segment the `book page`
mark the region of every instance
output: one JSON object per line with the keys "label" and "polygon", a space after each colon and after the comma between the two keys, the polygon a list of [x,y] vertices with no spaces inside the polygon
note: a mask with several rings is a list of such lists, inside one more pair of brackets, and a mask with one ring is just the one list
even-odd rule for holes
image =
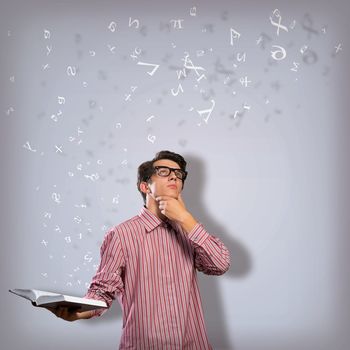
{"label": "book page", "polygon": [[45,296],[49,296],[47,297],[54,296],[60,296],[63,294],[56,293],[45,291],[33,289],[32,292],[34,293],[36,301],[39,297]]}

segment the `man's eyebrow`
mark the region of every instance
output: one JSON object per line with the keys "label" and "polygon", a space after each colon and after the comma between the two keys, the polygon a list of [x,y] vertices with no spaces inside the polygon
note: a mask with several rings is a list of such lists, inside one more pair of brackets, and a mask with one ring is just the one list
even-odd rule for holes
{"label": "man's eyebrow", "polygon": [[153,167],[163,167],[171,169],[179,170],[183,170],[180,168],[174,168],[164,165],[158,165]]}

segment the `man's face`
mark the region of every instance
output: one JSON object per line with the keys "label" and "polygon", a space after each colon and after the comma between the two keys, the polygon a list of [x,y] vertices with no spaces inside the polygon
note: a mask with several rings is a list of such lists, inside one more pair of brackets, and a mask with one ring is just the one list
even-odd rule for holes
{"label": "man's face", "polygon": [[[177,199],[182,190],[182,180],[176,177],[172,170],[169,175],[165,177],[160,176],[155,173],[151,177],[148,186],[150,190],[149,194],[155,199],[157,197],[163,195],[169,196]],[[154,167],[159,166],[166,166],[171,168],[180,169],[180,166],[175,162],[171,160],[165,159],[154,161],[153,165]]]}

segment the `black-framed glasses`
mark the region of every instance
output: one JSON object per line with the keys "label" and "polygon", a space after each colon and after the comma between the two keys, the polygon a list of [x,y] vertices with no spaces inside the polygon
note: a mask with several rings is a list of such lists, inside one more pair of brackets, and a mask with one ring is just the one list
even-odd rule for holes
{"label": "black-framed glasses", "polygon": [[174,172],[175,176],[179,179],[183,181],[186,179],[188,172],[181,169],[176,168],[172,168],[165,166],[155,166],[154,169],[155,173],[160,176],[162,177],[166,177],[169,176],[172,171]]}

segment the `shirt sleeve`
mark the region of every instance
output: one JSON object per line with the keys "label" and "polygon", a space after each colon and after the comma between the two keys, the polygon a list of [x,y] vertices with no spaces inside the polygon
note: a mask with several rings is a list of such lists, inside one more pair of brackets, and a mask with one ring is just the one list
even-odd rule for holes
{"label": "shirt sleeve", "polygon": [[[125,266],[125,261],[119,235],[115,228],[113,228],[106,234],[100,249],[101,258],[99,267],[95,275],[92,279],[92,281],[86,294],[84,297],[90,299],[104,300],[109,308],[115,298],[115,294],[124,293],[124,285],[122,276]],[[92,311],[92,316],[100,316],[105,313],[108,309],[97,309]]]}
{"label": "shirt sleeve", "polygon": [[224,273],[229,269],[230,265],[230,254],[226,246],[216,237],[209,234],[205,229],[201,223],[197,223],[195,226],[187,236],[191,243],[194,249],[195,257],[195,267],[197,270],[209,275],[220,275]]}

